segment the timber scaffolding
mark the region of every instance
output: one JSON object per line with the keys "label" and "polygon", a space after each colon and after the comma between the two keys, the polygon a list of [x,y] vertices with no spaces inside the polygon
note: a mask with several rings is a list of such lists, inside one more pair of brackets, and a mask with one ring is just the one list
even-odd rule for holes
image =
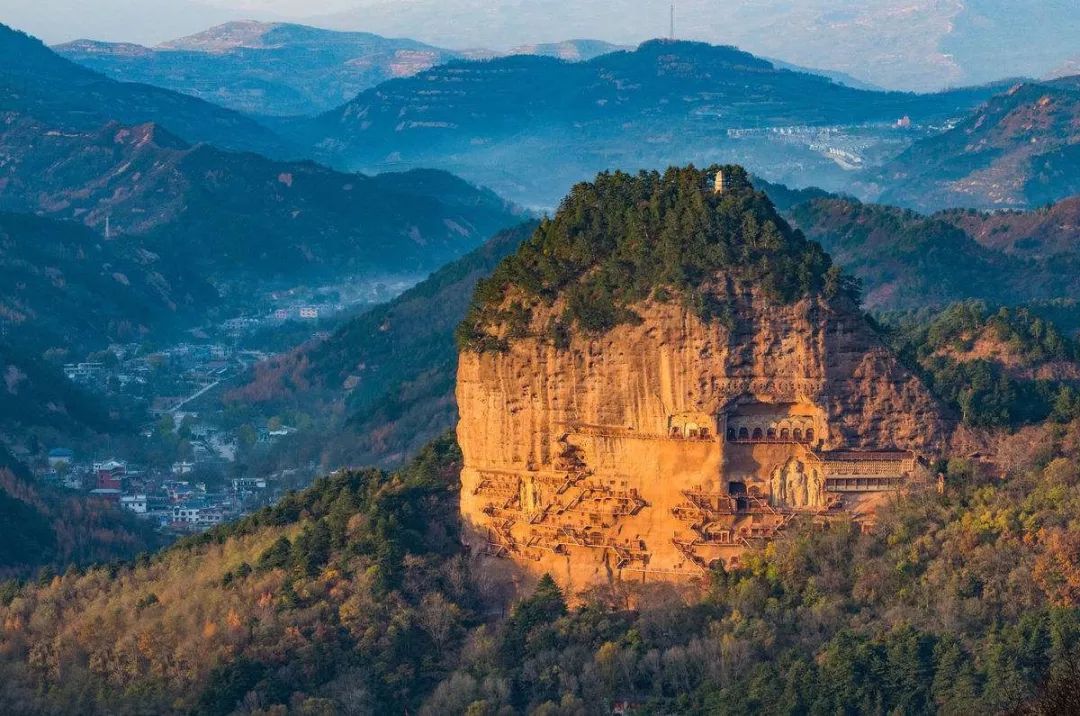
{"label": "timber scaffolding", "polygon": [[482,477],[473,489],[473,495],[483,495],[494,497],[511,497],[520,493],[520,486],[515,475],[514,477],[514,485],[504,481],[498,481],[489,477]]}
{"label": "timber scaffolding", "polygon": [[516,520],[508,518],[497,518],[492,520],[488,530],[488,537],[485,551],[492,556],[507,557],[512,553],[518,551],[517,541],[511,532]]}
{"label": "timber scaffolding", "polygon": [[[623,518],[635,516],[650,504],[640,496],[636,489],[622,490],[615,490],[603,484],[591,484],[583,486],[565,505],[556,498],[544,505],[542,509],[528,518],[530,524],[542,524],[550,517],[559,517],[569,513],[594,517],[599,520],[606,517],[612,518],[616,521]],[[610,524],[600,523],[600,526],[610,527]]]}
{"label": "timber scaffolding", "polygon": [[[616,491],[604,485],[587,485],[567,505],[556,510],[557,515],[567,512],[576,512],[594,515],[620,517],[631,517],[636,515],[643,509],[648,506],[648,502],[641,498],[637,490],[633,489],[626,491]],[[598,502],[606,509],[589,509],[588,505],[583,506],[587,501]]]}
{"label": "timber scaffolding", "polygon": [[564,434],[559,441],[563,448],[562,452],[556,457],[554,468],[560,473],[564,473],[564,478],[556,487],[556,495],[561,495],[588,477],[593,476],[593,471],[589,469],[584,459],[584,453],[581,448],[570,443],[568,434]]}
{"label": "timber scaffolding", "polygon": [[616,559],[616,568],[623,569],[638,561],[647,565],[650,555],[643,541],[639,540],[634,544],[628,541],[621,543],[600,533],[570,526],[559,526],[538,525],[530,527],[530,534],[525,546],[532,549],[545,550],[561,555],[567,555],[572,547],[599,550],[612,553]]}
{"label": "timber scaffolding", "polygon": [[681,492],[687,501],[671,509],[677,520],[687,523],[694,534],[693,540],[673,536],[672,543],[683,556],[703,572],[707,572],[711,566],[697,551],[702,548],[730,547],[752,549],[762,546],[763,542],[775,539],[799,516],[814,517],[815,524],[826,525],[829,513],[841,507],[842,501],[834,497],[826,507],[815,510],[800,510],[773,507],[765,498],[749,496],[734,497],[726,493],[712,492],[698,488]]}
{"label": "timber scaffolding", "polygon": [[[717,542],[713,529],[719,525],[721,532],[726,532],[741,539],[761,537],[770,538],[783,529],[800,512],[785,508],[776,508],[763,498],[748,496],[733,497],[728,494],[695,489],[681,491],[687,501],[671,509],[673,515],[681,521],[690,523],[690,527],[703,541],[730,545],[730,540]],[[763,517],[770,518],[770,523],[756,525],[750,528],[740,527],[740,521]],[[744,508],[739,502],[745,502]]]}

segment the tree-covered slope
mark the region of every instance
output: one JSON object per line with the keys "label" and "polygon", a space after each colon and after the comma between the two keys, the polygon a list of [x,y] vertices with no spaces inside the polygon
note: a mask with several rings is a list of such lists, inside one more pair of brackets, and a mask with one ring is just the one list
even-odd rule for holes
{"label": "tree-covered slope", "polygon": [[165,262],[153,254],[133,252],[122,242],[108,240],[80,224],[0,211],[0,323],[8,342],[17,342],[25,351],[79,357],[112,341],[132,341],[156,329],[190,319],[218,301],[217,291],[201,278],[177,264]]}
{"label": "tree-covered slope", "polygon": [[129,559],[140,553],[158,548],[166,542],[151,526],[103,500],[89,499],[84,495],[35,483],[31,475],[4,448],[0,448],[0,579],[38,575],[46,578],[69,567]]}
{"label": "tree-covered slope", "polygon": [[936,215],[959,227],[980,243],[990,248],[1013,254],[1035,258],[1046,258],[1080,252],[1080,195],[1070,197],[1050,205],[1026,211],[1005,211],[983,212],[971,210],[947,210]]}
{"label": "tree-covered slope", "polygon": [[0,345],[0,367],[4,379],[0,387],[0,431],[7,433],[38,427],[44,427],[72,433],[106,433],[119,427],[117,419],[111,415],[104,405],[67,379],[57,367],[43,360],[40,355],[27,351],[19,345],[3,341]]}
{"label": "tree-covered slope", "polygon": [[[85,713],[232,713],[254,688],[265,689],[264,705],[308,702],[306,709],[340,708],[353,713],[373,713],[417,703],[438,677],[438,664],[458,643],[465,624],[476,623],[476,600],[458,550],[452,488],[456,479],[456,447],[443,440],[393,476],[373,470],[336,474],[260,513],[179,544],[156,556],[122,568],[99,568],[67,575],[41,587],[3,593],[2,666],[9,713],[78,709]],[[32,616],[40,609],[55,609],[55,619]]]}
{"label": "tree-covered slope", "polygon": [[[864,282],[866,307],[877,310],[904,309],[944,304],[973,297],[993,303],[1010,304],[1066,298],[1076,294],[1080,254],[1058,235],[1071,233],[1067,212],[1061,212],[1056,219],[1041,212],[996,215],[956,211],[928,215],[884,205],[863,204],[851,199],[818,199],[796,206],[789,212],[793,222],[811,238],[820,242],[836,262]],[[1031,237],[1046,236],[1050,250],[1038,250]],[[1007,248],[1014,245],[1031,245],[1031,250],[1018,251]]]}
{"label": "tree-covered slope", "polygon": [[951,305],[938,312],[927,310],[886,314],[883,318],[893,348],[924,380],[941,399],[952,406],[967,425],[986,428],[1009,428],[1051,419],[1062,424],[1080,417],[1080,346],[1051,321],[1041,316],[1045,307],[993,308],[982,302],[968,301]]}
{"label": "tree-covered slope", "polygon": [[223,714],[257,709],[303,713],[601,713],[625,702],[633,713],[1001,713],[1067,688],[1080,637],[1080,589],[1076,526],[1080,426],[1033,430],[1002,443],[1002,476],[986,480],[963,459],[949,462],[945,493],[910,494],[881,512],[873,535],[839,523],[827,532],[800,526],[731,573],[716,572],[698,592],[631,586],[588,596],[573,609],[548,579],[501,616],[499,592],[471,574],[456,537],[458,452],[450,440],[439,441],[396,475],[367,471],[336,474],[235,525],[223,527],[129,566],[70,572],[47,583],[0,589],[0,668],[9,712],[158,713]]}
{"label": "tree-covered slope", "polygon": [[[640,320],[632,305],[644,300],[683,300],[704,316],[725,319],[730,308],[716,299],[708,287],[720,277],[750,282],[776,302],[789,302],[812,293],[857,296],[857,287],[840,274],[820,245],[807,239],[783,219],[765,194],[754,189],[741,166],[715,166],[702,171],[692,167],[630,175],[620,172],[600,174],[594,182],[576,185],[553,218],[543,221],[529,240],[498,266],[492,276],[479,284],[474,301],[458,333],[460,346],[470,350],[502,349],[507,341],[527,329],[532,301],[564,305],[561,317],[547,329],[553,341],[570,329],[601,333],[619,324]],[[715,193],[712,184],[718,171],[724,172],[724,192]]]}

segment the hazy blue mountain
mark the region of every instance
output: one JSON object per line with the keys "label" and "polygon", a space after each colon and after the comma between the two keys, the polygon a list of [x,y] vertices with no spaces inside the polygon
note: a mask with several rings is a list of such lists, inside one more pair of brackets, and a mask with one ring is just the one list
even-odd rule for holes
{"label": "hazy blue mountain", "polygon": [[182,94],[142,84],[118,82],[60,57],[37,40],[5,25],[0,25],[0,112],[15,112],[45,121],[54,129],[86,131],[113,119],[130,125],[151,122],[160,124],[187,141],[212,143],[225,148],[279,154],[288,153],[287,144],[264,126],[240,114]]}
{"label": "hazy blue mountain", "polygon": [[0,128],[0,150],[9,160],[0,170],[0,208],[80,221],[102,233],[109,218],[112,236],[220,281],[246,278],[255,281],[330,278],[356,274],[431,270],[471,250],[499,228],[518,222],[515,211],[495,195],[440,171],[417,171],[401,175],[369,176],[339,173],[310,162],[278,162],[255,154],[227,152],[206,144],[190,145],[155,124],[128,126],[114,123],[86,132],[55,132],[51,126],[19,115]]}
{"label": "hazy blue mountain", "polygon": [[883,87],[874,84],[842,71],[813,68],[805,67],[787,62],[782,59],[772,58],[767,58],[776,68],[824,76],[839,84],[858,89],[874,91],[886,91]]}
{"label": "hazy blue mountain", "polygon": [[53,48],[61,55],[115,79],[143,82],[188,94],[239,111],[255,114],[280,115],[313,114],[331,109],[384,80],[412,75],[460,55],[408,39],[390,39],[362,32],[337,32],[290,24],[247,22],[233,22],[151,48],[136,45],[80,40]]}
{"label": "hazy blue mountain", "polygon": [[[344,167],[370,171],[428,165],[455,171],[524,204],[552,206],[570,185],[603,169],[657,167],[689,162],[739,161],[770,180],[842,190],[851,181],[852,171],[833,150],[854,147],[868,163],[897,154],[914,139],[931,131],[928,127],[965,115],[993,92],[985,87],[930,95],[861,91],[816,75],[777,69],[773,64],[733,48],[686,42],[652,41],[633,51],[607,54],[586,62],[568,63],[545,57],[510,57],[484,61],[455,61],[409,78],[387,82],[323,116],[306,129],[320,156]],[[916,128],[898,132],[895,121],[908,115]]]}
{"label": "hazy blue mountain", "polygon": [[1074,0],[964,0],[958,13],[940,43],[940,49],[962,69],[964,81],[985,81],[1007,77],[1042,77],[1052,68],[1059,67],[1066,58],[1075,57],[1080,44],[1080,8]]}
{"label": "hazy blue mountain", "polygon": [[[795,64],[844,72],[877,85],[891,88],[929,90],[1025,75],[1039,77],[1077,53],[1080,19],[1075,0],[798,0],[736,0],[720,3],[711,0],[679,0],[677,30],[681,38],[736,45],[760,55],[781,58]],[[603,3],[556,0],[355,0],[355,8],[338,12],[308,11],[313,23],[340,28],[363,28],[386,34],[404,34],[445,46],[498,46],[549,41],[569,35],[599,37],[614,43],[633,44],[669,33],[669,3],[665,0],[607,0]]]}
{"label": "hazy blue mountain", "polygon": [[1055,68],[1045,76],[1049,79],[1056,79],[1070,77],[1074,77],[1080,74],[1080,54],[1067,60]]}
{"label": "hazy blue mountain", "polygon": [[922,210],[968,207],[987,209],[1022,208],[1038,206],[1080,193],[1080,85],[1074,77],[1046,83],[1025,83],[993,98],[949,131],[921,140],[882,169],[877,177],[881,200]]}
{"label": "hazy blue mountain", "polygon": [[411,76],[454,58],[489,58],[510,54],[539,55],[574,61],[586,60],[625,48],[597,40],[575,40],[519,46],[507,52],[478,49],[461,52],[436,47],[412,40],[388,38],[365,32],[341,32],[294,24],[246,21],[227,23],[196,34],[149,47],[134,44],[78,40],[53,48],[60,55],[117,80],[142,82],[188,94],[236,110],[258,115],[284,116],[322,113],[354,98],[358,93],[390,79]]}

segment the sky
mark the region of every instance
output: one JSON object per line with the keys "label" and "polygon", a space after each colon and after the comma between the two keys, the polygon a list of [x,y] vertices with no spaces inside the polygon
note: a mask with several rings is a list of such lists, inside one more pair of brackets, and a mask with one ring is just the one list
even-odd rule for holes
{"label": "sky", "polygon": [[[922,90],[1022,76],[1041,77],[1080,58],[1080,0],[679,0],[678,34],[681,38],[735,45],[757,54],[813,68],[838,70],[883,87]],[[359,30],[417,39],[446,47],[505,49],[525,44],[585,38],[628,44],[668,34],[669,0],[0,0],[0,20],[41,37],[50,44],[81,38],[153,44],[190,34],[229,20],[245,19],[298,21],[334,29]]]}

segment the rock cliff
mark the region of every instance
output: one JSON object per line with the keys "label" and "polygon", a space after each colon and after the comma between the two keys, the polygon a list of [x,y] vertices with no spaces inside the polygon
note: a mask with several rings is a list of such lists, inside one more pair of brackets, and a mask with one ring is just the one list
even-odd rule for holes
{"label": "rock cliff", "polygon": [[[779,301],[755,281],[719,270],[694,290],[723,310],[723,319],[705,316],[687,302],[658,293],[624,307],[634,318],[596,332],[575,327],[553,340],[551,326],[566,320],[568,304],[561,296],[547,302],[513,286],[504,291],[502,307],[488,325],[488,350],[465,346],[460,355],[457,390],[460,419],[457,436],[464,454],[461,507],[473,548],[488,555],[510,558],[533,574],[549,572],[572,591],[614,579],[687,579],[719,562],[732,565],[743,551],[771,538],[794,518],[827,519],[846,512],[867,521],[874,504],[919,477],[919,458],[937,453],[951,427],[927,389],[895,360],[850,298],[811,290],[793,300]],[[513,305],[524,305],[526,319],[509,320]]]}

